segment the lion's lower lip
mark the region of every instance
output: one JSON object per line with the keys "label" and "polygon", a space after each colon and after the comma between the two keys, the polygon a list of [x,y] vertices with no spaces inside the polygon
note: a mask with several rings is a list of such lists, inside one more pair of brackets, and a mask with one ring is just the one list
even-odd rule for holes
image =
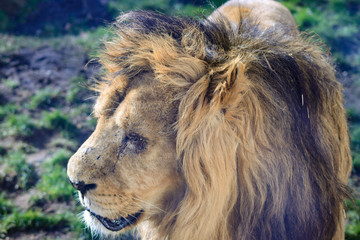
{"label": "lion's lower lip", "polygon": [[90,214],[96,217],[108,230],[115,231],[119,231],[128,226],[133,224],[137,222],[138,219],[143,212],[142,210],[138,212],[133,215],[129,215],[128,217],[121,217],[117,219],[113,220],[111,220],[105,217],[100,216],[88,209],[85,209],[90,212]]}

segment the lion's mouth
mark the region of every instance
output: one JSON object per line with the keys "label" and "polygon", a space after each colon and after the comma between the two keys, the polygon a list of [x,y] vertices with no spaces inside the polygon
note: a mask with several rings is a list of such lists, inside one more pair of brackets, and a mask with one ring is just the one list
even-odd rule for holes
{"label": "lion's mouth", "polygon": [[97,218],[103,225],[103,226],[109,230],[114,231],[119,231],[126,227],[136,223],[138,219],[143,212],[143,210],[142,210],[138,212],[133,215],[129,215],[128,217],[121,217],[117,219],[111,220],[105,217],[100,216],[88,209],[85,209],[90,212],[90,214]]}

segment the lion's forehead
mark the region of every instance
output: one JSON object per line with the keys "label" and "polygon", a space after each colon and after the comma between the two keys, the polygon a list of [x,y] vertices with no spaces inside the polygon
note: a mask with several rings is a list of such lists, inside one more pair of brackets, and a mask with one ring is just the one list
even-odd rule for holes
{"label": "lion's forehead", "polygon": [[169,126],[175,121],[176,108],[172,102],[171,96],[173,95],[170,89],[167,89],[157,84],[155,80],[143,80],[128,85],[126,88],[120,88],[116,86],[110,86],[102,92],[98,99],[94,108],[94,112],[101,116],[108,118],[114,118],[117,125],[124,128],[141,128],[156,131],[164,131],[165,129],[169,130]]}

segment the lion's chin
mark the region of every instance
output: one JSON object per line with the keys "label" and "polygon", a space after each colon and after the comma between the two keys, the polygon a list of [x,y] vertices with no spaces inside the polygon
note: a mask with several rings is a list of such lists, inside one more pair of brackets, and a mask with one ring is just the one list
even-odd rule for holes
{"label": "lion's chin", "polygon": [[142,210],[132,215],[128,215],[127,217],[121,217],[117,219],[111,220],[105,217],[103,217],[95,213],[88,209],[84,212],[84,217],[87,224],[93,229],[99,230],[100,232],[104,232],[105,229],[109,230],[113,232],[117,232],[129,226],[136,224],[138,221],[143,212]]}

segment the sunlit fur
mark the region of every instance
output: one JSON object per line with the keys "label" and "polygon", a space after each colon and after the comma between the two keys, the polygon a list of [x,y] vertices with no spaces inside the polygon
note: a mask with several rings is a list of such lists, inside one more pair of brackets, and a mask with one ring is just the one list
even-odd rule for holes
{"label": "sunlit fur", "polygon": [[[342,100],[342,89],[335,77],[333,67],[329,62],[328,57],[314,41],[299,34],[290,34],[286,28],[273,28],[263,29],[255,19],[243,18],[235,30],[226,20],[202,21],[170,17],[148,12],[137,11],[124,14],[119,17],[114,30],[116,35],[111,41],[106,43],[101,60],[106,72],[103,81],[96,88],[101,94],[113,85],[126,86],[133,80],[147,74],[153,77],[149,81],[164,88],[165,104],[173,106],[175,119],[171,118],[157,124],[169,126],[167,136],[173,136],[176,146],[175,152],[174,165],[168,167],[179,173],[182,182],[177,192],[169,191],[160,207],[164,210],[148,217],[138,225],[144,239],[302,239],[344,239],[343,214],[343,200],[350,195],[345,185],[351,168],[348,133]],[[159,167],[159,176],[165,170]],[[160,107],[148,111],[161,111]]]}

